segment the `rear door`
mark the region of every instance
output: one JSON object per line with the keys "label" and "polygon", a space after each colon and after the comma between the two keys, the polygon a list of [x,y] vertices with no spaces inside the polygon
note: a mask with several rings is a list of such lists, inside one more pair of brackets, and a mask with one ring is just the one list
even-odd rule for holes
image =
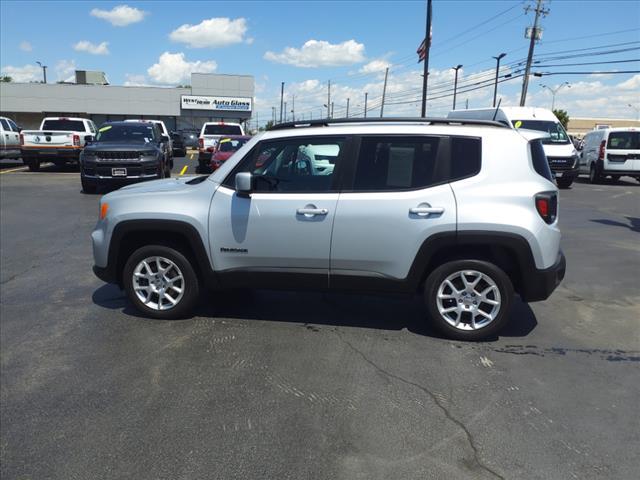
{"label": "rear door", "polygon": [[[343,190],[339,199],[331,246],[330,285],[337,288],[349,288],[355,277],[392,280],[404,280],[408,275],[412,264],[423,243],[430,237],[440,232],[456,232],[456,204],[452,190],[448,183],[452,177],[462,178],[480,166],[480,138],[426,136],[363,136],[359,142],[357,158],[350,189]],[[473,168],[461,169],[450,162],[451,154],[459,156],[462,162],[468,160]]]}
{"label": "rear door", "polygon": [[608,136],[604,161],[604,170],[616,170],[636,173],[640,171],[640,131],[611,131]]}
{"label": "rear door", "polygon": [[[296,137],[260,142],[239,164],[215,193],[210,210],[210,247],[215,268],[225,285],[233,286],[235,281],[241,284],[268,288],[272,281],[284,282],[289,286],[311,285],[315,288],[326,288],[328,283],[329,259],[332,229],[338,198],[337,173],[346,151],[347,138],[340,136],[322,137]],[[248,198],[235,192],[235,175],[239,172],[251,172],[255,178],[254,190]],[[321,172],[313,168],[314,153],[321,150],[326,153],[323,157],[333,168]]]}

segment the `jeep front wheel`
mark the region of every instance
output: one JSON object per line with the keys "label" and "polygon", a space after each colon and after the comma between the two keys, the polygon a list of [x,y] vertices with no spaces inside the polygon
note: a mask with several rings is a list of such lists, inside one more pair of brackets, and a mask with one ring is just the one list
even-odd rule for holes
{"label": "jeep front wheel", "polygon": [[429,313],[435,327],[450,338],[461,340],[480,340],[495,335],[507,322],[513,291],[512,283],[504,271],[493,264],[485,261],[471,260],[458,260],[444,264],[433,271],[427,279],[425,287],[425,298]]}
{"label": "jeep front wheel", "polygon": [[199,295],[199,284],[197,276],[191,263],[182,253],[170,247],[159,245],[151,245],[139,248],[128,258],[123,271],[123,282],[126,293],[135,307],[147,316],[160,319],[169,319],[182,318],[190,314],[195,306]]}

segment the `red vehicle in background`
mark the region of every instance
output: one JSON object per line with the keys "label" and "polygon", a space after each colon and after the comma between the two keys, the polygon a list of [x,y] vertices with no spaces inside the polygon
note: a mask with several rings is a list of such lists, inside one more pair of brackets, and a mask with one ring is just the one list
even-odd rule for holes
{"label": "red vehicle in background", "polygon": [[231,157],[231,155],[242,147],[251,137],[247,136],[233,135],[235,136],[225,136],[220,138],[213,151],[210,164],[212,172],[220,167],[224,161]]}

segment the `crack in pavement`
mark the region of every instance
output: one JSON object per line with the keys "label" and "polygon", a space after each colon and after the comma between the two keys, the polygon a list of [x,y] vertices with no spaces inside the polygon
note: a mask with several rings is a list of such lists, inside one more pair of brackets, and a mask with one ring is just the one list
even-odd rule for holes
{"label": "crack in pavement", "polygon": [[340,340],[347,345],[367,363],[379,372],[388,377],[419,389],[424,393],[428,395],[431,399],[443,413],[447,419],[460,428],[464,433],[468,443],[473,452],[475,463],[482,469],[499,479],[504,480],[506,479],[481,461],[479,452],[475,444],[472,434],[465,425],[451,414],[447,408],[438,397],[425,387],[421,385],[389,372],[385,370],[367,357],[362,351],[357,348],[342,336],[336,328],[334,331]]}

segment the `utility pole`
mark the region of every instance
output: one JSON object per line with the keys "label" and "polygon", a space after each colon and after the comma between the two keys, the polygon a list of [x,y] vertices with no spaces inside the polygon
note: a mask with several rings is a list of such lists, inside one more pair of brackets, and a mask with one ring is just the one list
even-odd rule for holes
{"label": "utility pole", "polygon": [[285,83],[283,81],[281,84],[281,93],[280,112],[280,123],[282,123],[283,119],[283,105],[284,87]]}
{"label": "utility pole", "polygon": [[505,57],[507,53],[502,53],[497,56],[491,57],[495,59],[496,59],[497,62],[495,76],[494,92],[493,99],[493,106],[495,109],[497,96],[497,91],[499,72],[499,68],[501,59]]}
{"label": "utility pole", "polygon": [[296,122],[295,121],[295,95],[292,95],[292,111],[291,109],[292,117],[292,121]]}
{"label": "utility pole", "polygon": [[389,67],[387,67],[385,73],[384,83],[382,95],[382,101],[380,113],[380,118],[384,117],[383,116],[383,114],[385,99],[386,93],[387,81],[389,69]]}
{"label": "utility pole", "polygon": [[425,53],[423,77],[422,105],[421,114],[422,118],[426,117],[427,90],[428,84],[428,72],[429,54],[431,39],[432,7],[432,0],[427,0],[427,14],[426,21],[425,44]]}
{"label": "utility pole", "polygon": [[285,100],[284,105],[284,120],[286,123],[287,119],[287,110],[286,112],[287,107],[287,103]]}
{"label": "utility pole", "polygon": [[[538,36],[539,20],[540,15],[546,16],[549,12],[549,10],[543,8],[543,0],[536,0],[535,15],[534,25],[531,31],[529,49],[525,72],[523,79],[522,94],[521,92],[520,106],[525,106],[530,73],[536,38]],[[530,6],[526,6],[525,11],[526,12],[530,11]]]}
{"label": "utility pole", "polygon": [[330,112],[331,104],[331,82],[332,81],[328,80],[328,92],[327,109],[327,118],[331,118],[331,110]]}
{"label": "utility pole", "polygon": [[349,108],[350,100],[351,99],[347,98],[346,114],[346,118],[349,118]]}
{"label": "utility pole", "polygon": [[367,118],[367,106],[368,92],[365,92],[364,109],[364,118]]}
{"label": "utility pole", "polygon": [[455,110],[456,106],[457,85],[458,79],[458,72],[461,67],[464,66],[460,64],[455,67],[452,67],[453,70],[455,70],[454,90],[453,99],[453,110]]}
{"label": "utility pole", "polygon": [[333,118],[334,114],[334,102],[331,102],[331,110],[330,114],[331,112],[330,118]]}
{"label": "utility pole", "polygon": [[37,61],[36,63],[42,68],[43,72],[43,83],[47,83],[46,69],[48,68],[47,66],[42,64],[41,62]]}
{"label": "utility pole", "polygon": [[465,109],[468,109],[469,103],[469,101],[467,97],[465,105]]}

